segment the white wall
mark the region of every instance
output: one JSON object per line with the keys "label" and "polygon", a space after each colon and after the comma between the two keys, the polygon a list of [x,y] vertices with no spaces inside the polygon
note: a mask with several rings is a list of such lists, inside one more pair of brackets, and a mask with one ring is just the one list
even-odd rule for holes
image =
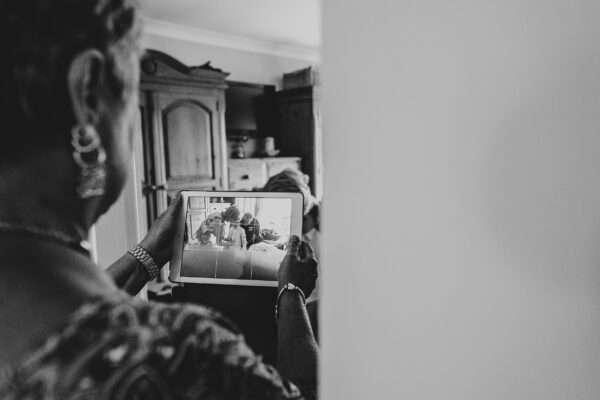
{"label": "white wall", "polygon": [[324,4],[324,51],[323,56],[325,168],[324,233],[323,382],[325,399],[597,399],[600,395],[600,96],[600,1],[516,0],[493,1],[455,0],[392,1],[326,0]]}
{"label": "white wall", "polygon": [[[119,199],[99,220],[93,229],[93,233],[90,238],[94,247],[94,255],[98,264],[106,268],[123,255],[129,249],[134,247],[143,237],[147,233],[146,208],[145,200],[142,196],[143,168],[143,161],[142,138],[141,132],[137,132],[134,138],[134,147],[129,164],[129,173],[128,180]],[[135,125],[141,128],[141,120]]]}
{"label": "white wall", "polygon": [[289,72],[307,67],[314,64],[310,61],[244,51],[220,47],[211,46],[199,43],[148,34],[145,38],[145,47],[162,51],[178,59],[188,65],[199,65],[211,60],[211,65],[230,73],[228,79],[238,81],[262,84],[271,84],[280,86],[283,74]]}
{"label": "white wall", "polygon": [[126,215],[125,202],[122,196],[111,208],[108,213],[101,217],[95,227],[95,238],[97,259],[97,263],[102,267],[106,268],[123,255],[127,251],[130,246],[130,241],[128,237]]}

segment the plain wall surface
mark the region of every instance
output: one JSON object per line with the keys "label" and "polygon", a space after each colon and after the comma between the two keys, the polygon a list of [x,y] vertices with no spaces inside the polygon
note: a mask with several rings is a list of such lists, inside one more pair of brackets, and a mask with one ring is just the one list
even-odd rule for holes
{"label": "plain wall surface", "polygon": [[218,47],[160,36],[147,34],[144,39],[145,47],[162,51],[176,58],[187,65],[201,65],[210,60],[212,66],[230,73],[228,79],[238,81],[262,84],[271,84],[280,87],[283,74],[314,65],[311,61],[258,53]]}
{"label": "plain wall surface", "polygon": [[[129,163],[128,178],[120,197],[104,215],[100,217],[93,230],[92,243],[94,247],[94,253],[97,263],[102,267],[106,268],[122,256],[139,242],[147,232],[146,209],[145,199],[142,195],[143,169],[142,136],[139,130],[134,136],[134,144]],[[139,120],[135,125],[141,127]]]}
{"label": "plain wall surface", "polygon": [[97,258],[97,263],[104,268],[108,267],[125,253],[135,243],[131,243],[128,237],[128,225],[136,221],[127,221],[128,216],[126,212],[124,197],[121,197],[111,208],[106,214],[101,217],[95,226],[95,235]]}
{"label": "plain wall surface", "polygon": [[474,1],[462,0],[385,1],[327,0],[324,4],[324,49],[323,54],[325,175],[323,267],[322,378],[324,399],[544,399],[596,399],[600,397],[600,44],[600,2],[537,0]]}

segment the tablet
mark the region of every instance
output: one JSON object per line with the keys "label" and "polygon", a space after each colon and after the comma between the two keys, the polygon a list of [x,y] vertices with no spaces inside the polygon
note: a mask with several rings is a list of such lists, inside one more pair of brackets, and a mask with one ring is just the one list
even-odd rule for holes
{"label": "tablet", "polygon": [[285,255],[288,241],[291,235],[301,236],[302,226],[303,198],[300,193],[284,193],[213,191],[183,191],[180,198],[183,203],[182,211],[178,218],[178,223],[170,269],[169,280],[178,283],[201,283],[252,286],[277,286],[277,277],[279,266]]}

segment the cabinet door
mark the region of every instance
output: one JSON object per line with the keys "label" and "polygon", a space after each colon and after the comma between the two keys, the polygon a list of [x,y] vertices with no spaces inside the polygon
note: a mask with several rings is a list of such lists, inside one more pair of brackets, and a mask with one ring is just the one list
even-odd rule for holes
{"label": "cabinet door", "polygon": [[164,177],[164,182],[170,192],[185,189],[210,189],[222,187],[222,153],[223,139],[219,106],[219,97],[210,95],[179,93],[156,93],[154,102],[157,108],[154,113],[156,119],[155,123],[158,128],[155,134],[158,154],[157,158],[162,160],[162,170],[158,173]]}

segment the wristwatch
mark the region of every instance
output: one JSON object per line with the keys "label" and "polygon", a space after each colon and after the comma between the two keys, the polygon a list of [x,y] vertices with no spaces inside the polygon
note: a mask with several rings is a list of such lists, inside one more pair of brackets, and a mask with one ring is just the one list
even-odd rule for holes
{"label": "wristwatch", "polygon": [[160,269],[149,252],[139,245],[128,251],[128,253],[134,257],[145,269],[149,277],[149,281],[155,278],[159,275]]}
{"label": "wristwatch", "polygon": [[279,315],[279,303],[282,296],[286,291],[295,291],[299,292],[302,298],[304,304],[306,304],[306,297],[302,289],[294,284],[290,282],[289,282],[283,286],[278,293],[275,305],[275,308],[274,315],[277,322]]}

